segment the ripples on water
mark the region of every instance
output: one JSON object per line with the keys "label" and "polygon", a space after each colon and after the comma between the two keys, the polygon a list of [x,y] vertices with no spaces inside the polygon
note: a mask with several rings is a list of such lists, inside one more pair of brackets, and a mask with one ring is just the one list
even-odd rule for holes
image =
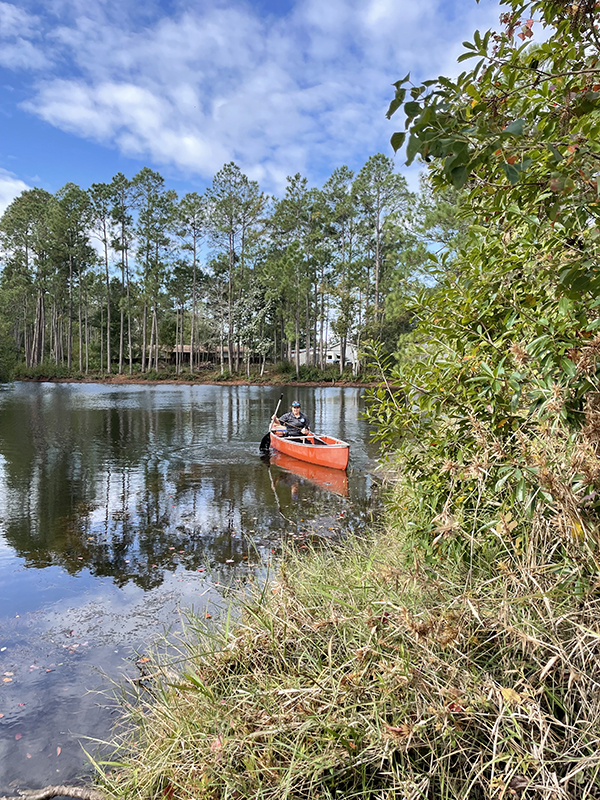
{"label": "ripples on water", "polygon": [[370,473],[376,453],[362,418],[362,389],[306,388],[284,390],[283,408],[298,397],[316,432],[328,432],[351,443],[351,459],[348,473],[314,471],[291,458],[259,458],[258,446],[282,390],[272,387],[24,384],[0,388],[0,795],[16,786],[34,788],[80,776],[85,773],[82,736],[107,737],[112,723],[106,699],[94,690],[105,690],[112,679],[135,673],[135,657],[169,626],[177,628],[182,608],[219,610],[232,590],[264,574],[285,536],[299,541],[359,529],[370,521],[373,489]]}

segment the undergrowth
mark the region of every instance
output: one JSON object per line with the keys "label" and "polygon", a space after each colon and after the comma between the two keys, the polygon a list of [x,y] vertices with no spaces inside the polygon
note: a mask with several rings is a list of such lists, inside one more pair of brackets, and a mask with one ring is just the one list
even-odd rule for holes
{"label": "undergrowth", "polygon": [[[112,796],[128,798],[304,798],[422,798],[553,797],[582,799],[600,796],[600,601],[597,564],[590,543],[557,537],[555,529],[541,517],[532,522],[526,548],[515,548],[511,525],[498,528],[494,546],[470,549],[432,570],[406,534],[408,520],[401,507],[411,502],[404,485],[397,493],[388,527],[371,539],[356,539],[338,548],[301,557],[290,551],[276,583],[244,605],[242,622],[209,633],[202,619],[191,617],[177,657],[144,665],[150,676],[134,703],[128,703],[128,720],[119,744],[121,766],[103,765],[103,786]],[[573,602],[574,588],[579,580],[589,588]]]}

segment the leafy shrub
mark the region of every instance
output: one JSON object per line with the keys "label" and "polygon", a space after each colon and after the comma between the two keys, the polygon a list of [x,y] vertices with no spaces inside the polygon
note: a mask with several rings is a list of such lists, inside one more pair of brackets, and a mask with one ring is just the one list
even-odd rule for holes
{"label": "leafy shrub", "polygon": [[233,377],[233,373],[229,369],[228,367],[224,367],[222,373],[220,370],[216,372],[213,378],[216,381],[225,381],[230,379]]}
{"label": "leafy shrub", "polygon": [[14,370],[14,376],[18,378],[43,380],[76,378],[77,373],[68,369],[66,365],[62,365],[47,362],[33,367],[27,367],[23,364],[17,365]]}

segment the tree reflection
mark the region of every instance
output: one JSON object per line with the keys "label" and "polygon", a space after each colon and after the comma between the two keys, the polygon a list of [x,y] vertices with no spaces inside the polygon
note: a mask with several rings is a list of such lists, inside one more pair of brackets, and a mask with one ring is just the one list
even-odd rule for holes
{"label": "tree reflection", "polygon": [[[146,590],[161,584],[165,573],[180,569],[222,568],[225,577],[230,564],[243,565],[266,556],[283,534],[306,526],[308,519],[324,513],[335,514],[343,500],[296,475],[248,456],[246,443],[241,462],[229,440],[241,437],[248,413],[237,392],[206,408],[157,407],[150,390],[125,399],[117,393],[84,403],[69,386],[32,386],[3,396],[0,411],[0,462],[2,513],[0,525],[5,540],[30,568],[59,565],[73,575],[85,568],[98,577],[111,577],[119,587],[131,581]],[[355,516],[364,512],[358,503]]]}

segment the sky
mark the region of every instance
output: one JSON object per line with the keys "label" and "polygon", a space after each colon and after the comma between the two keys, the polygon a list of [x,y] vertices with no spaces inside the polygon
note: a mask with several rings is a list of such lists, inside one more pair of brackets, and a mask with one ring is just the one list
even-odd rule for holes
{"label": "sky", "polygon": [[[145,165],[159,171],[177,192],[203,191],[223,164],[233,160],[268,193],[282,194],[287,176],[301,172],[313,185],[321,185],[336,167],[345,164],[356,170],[376,151],[394,155],[388,139],[404,123],[399,113],[390,123],[384,116],[393,93],[392,83],[410,72],[414,81],[457,73],[462,41],[497,24],[500,8],[493,0],[393,0],[91,0],[0,0],[0,212],[22,190],[36,185],[53,192],[70,180],[86,188],[93,182],[109,181],[119,170],[130,178]],[[398,171],[403,172],[403,158],[397,157]],[[407,177],[415,185],[415,169]]]}

